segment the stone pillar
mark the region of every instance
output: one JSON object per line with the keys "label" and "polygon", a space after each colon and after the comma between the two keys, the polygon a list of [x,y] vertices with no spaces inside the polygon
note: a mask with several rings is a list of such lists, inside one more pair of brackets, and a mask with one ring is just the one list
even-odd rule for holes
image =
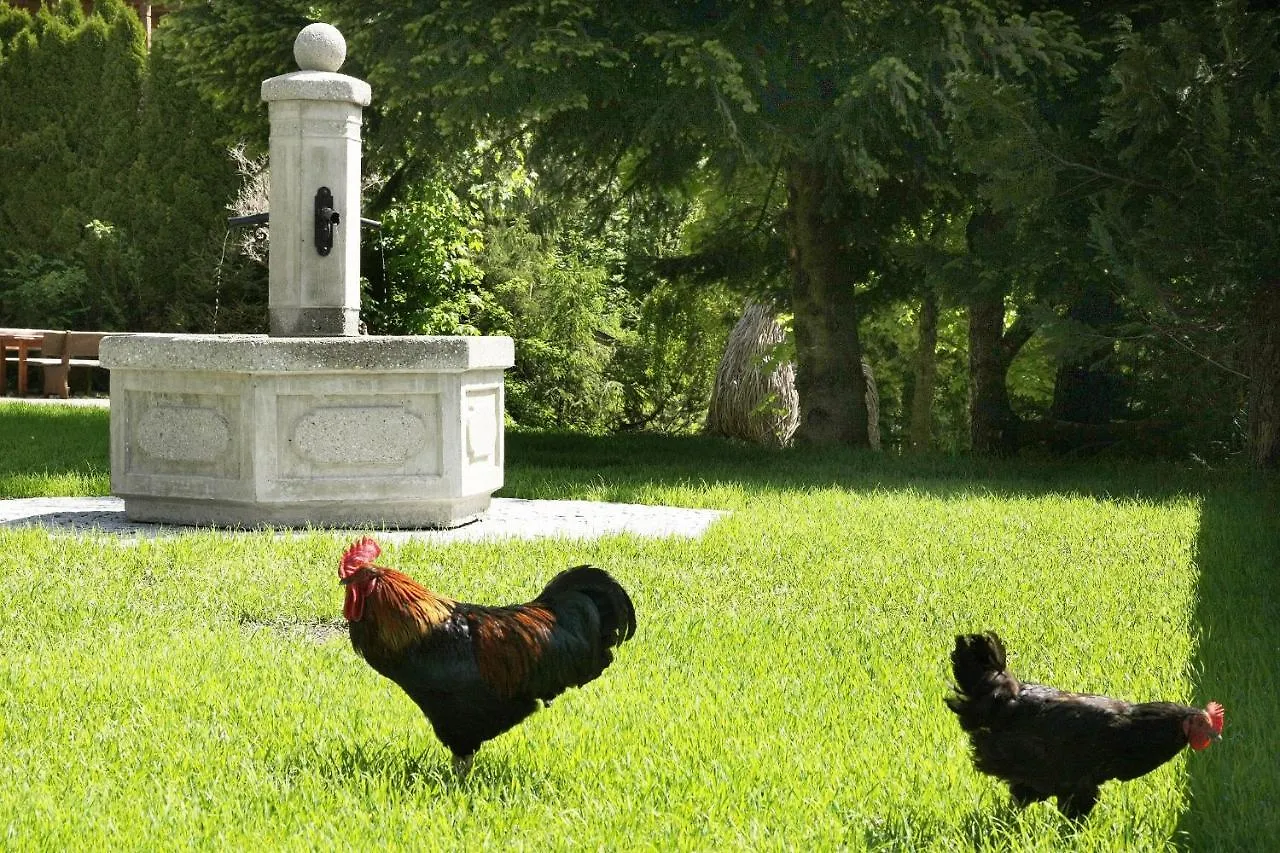
{"label": "stone pillar", "polygon": [[[268,104],[270,124],[270,184],[269,329],[271,336],[352,336],[358,334],[360,298],[359,287],[361,136],[362,107],[370,103],[371,93],[368,83],[336,72],[346,57],[346,44],[340,32],[329,24],[313,23],[302,30],[294,42],[294,56],[301,70],[263,81],[260,95]],[[332,222],[332,246],[323,251],[317,240],[317,194],[326,191],[333,199],[322,204]]]}

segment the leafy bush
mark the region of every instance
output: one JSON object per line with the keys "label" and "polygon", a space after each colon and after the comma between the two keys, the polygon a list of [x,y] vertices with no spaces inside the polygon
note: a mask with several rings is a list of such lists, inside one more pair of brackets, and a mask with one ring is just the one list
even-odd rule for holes
{"label": "leafy bush", "polygon": [[84,267],[72,261],[23,252],[7,254],[8,260],[0,271],[0,313],[5,323],[20,327],[41,328],[88,328],[93,325],[88,301],[96,292],[90,283]]}
{"label": "leafy bush", "polygon": [[484,246],[476,212],[440,180],[420,182],[412,187],[406,199],[396,201],[380,215],[381,231],[362,260],[365,273],[363,315],[370,332],[386,334],[445,334],[476,333],[469,321],[475,310],[481,272],[474,259]]}
{"label": "leafy bush", "polygon": [[508,334],[516,339],[516,366],[507,373],[507,413],[515,422],[528,426],[554,427],[590,431],[603,431],[614,425],[622,400],[622,387],[608,375],[614,345],[621,334],[627,294],[610,280],[605,262],[605,247],[567,231],[554,238],[535,235],[524,217],[490,228],[481,261],[485,271],[482,306],[476,324],[488,334]]}
{"label": "leafy bush", "polygon": [[735,321],[740,298],[722,287],[682,288],[660,282],[642,299],[608,373],[624,392],[617,428],[625,430],[645,429],[666,432],[687,432],[699,430],[704,424],[719,361],[723,354],[729,332]]}

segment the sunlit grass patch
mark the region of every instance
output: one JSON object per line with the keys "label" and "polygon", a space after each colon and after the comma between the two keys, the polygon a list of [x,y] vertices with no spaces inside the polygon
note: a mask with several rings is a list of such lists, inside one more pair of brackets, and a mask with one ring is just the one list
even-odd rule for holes
{"label": "sunlit grass patch", "polygon": [[[445,595],[491,604],[528,600],[563,566],[589,561],[610,569],[636,599],[640,629],[604,676],[482,748],[467,784],[453,782],[448,757],[413,704],[351,652],[341,621],[336,566],[347,535],[200,532],[140,542],[0,527],[0,649],[0,776],[22,784],[0,786],[0,838],[9,849],[203,848],[208,849],[502,849],[1261,850],[1280,834],[1274,766],[1277,671],[1274,486],[1249,480],[1204,481],[1150,468],[1062,470],[1030,466],[882,460],[851,452],[778,454],[696,440],[583,441],[516,436],[511,445],[511,492],[520,496],[631,499],[732,509],[700,539],[385,544],[385,560]],[[1184,755],[1139,781],[1107,785],[1089,822],[1073,828],[1047,803],[1015,812],[1002,786],[971,769],[965,739],[942,702],[950,680],[947,658],[955,633],[991,628],[1003,634],[1015,673],[1070,689],[1227,705],[1226,740],[1203,754]],[[634,465],[609,463],[611,447],[642,451]]]}

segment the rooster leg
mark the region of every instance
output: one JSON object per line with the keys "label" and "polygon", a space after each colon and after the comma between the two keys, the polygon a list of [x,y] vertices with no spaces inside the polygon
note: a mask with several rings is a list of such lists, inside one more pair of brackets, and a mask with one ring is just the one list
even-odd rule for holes
{"label": "rooster leg", "polygon": [[452,765],[459,782],[465,782],[471,769],[474,757],[474,753],[464,756],[454,755]]}
{"label": "rooster leg", "polygon": [[1087,818],[1096,803],[1099,795],[1099,788],[1095,787],[1091,789],[1058,795],[1058,806],[1061,813],[1069,819],[1075,821]]}

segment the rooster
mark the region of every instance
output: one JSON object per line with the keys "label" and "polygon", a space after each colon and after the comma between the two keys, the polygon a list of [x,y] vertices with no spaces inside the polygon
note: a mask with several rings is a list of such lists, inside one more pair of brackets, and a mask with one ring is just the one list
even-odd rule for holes
{"label": "rooster", "polygon": [[976,769],[1007,782],[1017,807],[1056,796],[1059,810],[1073,821],[1086,817],[1097,802],[1100,785],[1109,780],[1131,780],[1149,772],[1173,758],[1186,745],[1199,752],[1221,739],[1225,710],[1215,701],[1203,709],[1167,702],[1131,703],[1102,696],[1065,692],[1047,686],[1022,682],[1006,669],[1005,646],[994,632],[958,636],[951,656],[956,692],[945,700],[970,738]]}
{"label": "rooster", "polygon": [[353,647],[377,672],[398,684],[423,711],[438,738],[452,752],[454,773],[465,780],[477,749],[485,742],[510,729],[571,686],[582,686],[598,677],[613,660],[612,648],[633,636],[636,626],[634,606],[626,591],[604,570],[584,564],[559,573],[531,603],[507,607],[489,607],[455,601],[432,593],[405,574],[374,564],[381,547],[367,536],[351,545],[340,560],[339,579],[346,589],[343,609]]}

